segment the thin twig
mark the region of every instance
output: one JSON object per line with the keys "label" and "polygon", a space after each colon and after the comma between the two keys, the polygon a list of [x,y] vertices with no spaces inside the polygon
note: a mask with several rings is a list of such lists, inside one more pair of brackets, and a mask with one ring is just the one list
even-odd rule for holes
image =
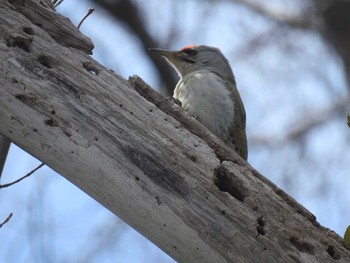
{"label": "thin twig", "polygon": [[80,29],[80,27],[84,21],[89,15],[93,13],[94,9],[95,8],[89,8],[87,13],[86,14],[82,19],[78,25],[77,28]]}
{"label": "thin twig", "polygon": [[13,214],[12,212],[11,212],[4,221],[0,223],[0,228],[9,221]]}
{"label": "thin twig", "polygon": [[60,1],[56,0],[54,2],[54,6],[55,8],[63,2],[65,0],[58,0]]}
{"label": "thin twig", "polygon": [[4,188],[10,186],[19,182],[27,177],[28,177],[43,166],[46,164],[42,163],[40,165],[33,170],[22,177],[10,183],[5,184],[1,185],[0,184],[0,188]]}

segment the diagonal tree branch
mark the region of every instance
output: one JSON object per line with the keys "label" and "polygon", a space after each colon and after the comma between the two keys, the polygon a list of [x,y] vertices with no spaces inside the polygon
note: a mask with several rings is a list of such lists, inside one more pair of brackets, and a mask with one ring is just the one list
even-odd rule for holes
{"label": "diagonal tree branch", "polygon": [[[22,2],[4,3],[0,11],[0,46],[7,48],[0,49],[0,82],[2,87],[0,91],[0,133],[45,163],[77,186],[148,238],[176,260],[183,262],[333,262],[349,262],[350,251],[343,247],[342,239],[333,232],[321,226],[310,212],[258,172],[203,127],[193,128],[189,121],[184,121],[188,116],[180,107],[168,101],[168,106],[162,97],[137,78],[128,81],[110,71],[76,48],[66,48],[67,43],[58,42],[23,13],[31,12],[35,14],[38,3],[33,1],[22,10]],[[72,25],[53,23],[56,32],[73,32]],[[51,13],[55,12],[49,8],[40,11]],[[167,109],[174,114],[168,116]]]}

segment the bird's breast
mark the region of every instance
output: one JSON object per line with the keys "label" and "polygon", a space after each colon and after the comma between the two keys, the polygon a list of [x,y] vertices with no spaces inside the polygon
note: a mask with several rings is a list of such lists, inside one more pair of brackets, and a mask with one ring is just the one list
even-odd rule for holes
{"label": "bird's breast", "polygon": [[234,118],[234,103],[232,99],[232,95],[228,86],[230,85],[217,75],[209,71],[204,70],[191,73],[182,78],[177,85],[174,92],[174,97],[182,102],[182,106],[190,115],[194,116],[205,126],[220,138],[225,141],[228,139]]}

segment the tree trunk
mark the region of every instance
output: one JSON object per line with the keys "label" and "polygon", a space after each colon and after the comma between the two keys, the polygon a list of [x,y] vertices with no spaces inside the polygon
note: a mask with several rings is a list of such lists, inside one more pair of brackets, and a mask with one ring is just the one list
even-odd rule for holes
{"label": "tree trunk", "polygon": [[350,262],[350,252],[343,247],[342,239],[332,231],[320,226],[312,214],[281,190],[262,176],[210,133],[195,120],[186,115],[179,106],[152,90],[137,77],[127,81],[90,58],[92,43],[64,18],[47,5],[34,1],[0,0],[0,58],[1,62],[0,117],[0,133],[65,177],[149,239],[179,262],[334,262]]}

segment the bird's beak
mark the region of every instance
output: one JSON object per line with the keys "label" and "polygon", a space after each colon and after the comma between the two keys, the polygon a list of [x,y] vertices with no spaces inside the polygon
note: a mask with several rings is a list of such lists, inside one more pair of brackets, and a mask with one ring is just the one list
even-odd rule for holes
{"label": "bird's beak", "polygon": [[177,51],[172,51],[156,48],[149,48],[150,51],[155,52],[160,54],[165,58],[171,62],[173,62],[174,61],[176,57]]}
{"label": "bird's beak", "polygon": [[174,52],[168,50],[157,48],[149,48],[150,51],[154,52],[159,53],[164,56],[165,56],[169,54]]}

